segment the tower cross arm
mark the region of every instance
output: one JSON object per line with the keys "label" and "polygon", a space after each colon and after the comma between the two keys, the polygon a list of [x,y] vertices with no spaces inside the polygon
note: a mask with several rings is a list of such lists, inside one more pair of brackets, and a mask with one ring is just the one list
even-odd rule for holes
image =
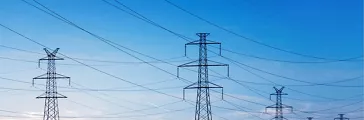
{"label": "tower cross arm", "polygon": [[48,77],[47,74],[49,73],[46,73],[39,76],[35,77],[34,77],[32,81],[32,83],[33,87],[35,82],[34,81],[38,79],[45,79],[46,80],[51,78],[58,79],[67,79],[68,80],[68,84],[71,85],[71,78],[67,76],[61,74],[55,73],[56,76],[52,77]]}
{"label": "tower cross arm", "polygon": [[270,99],[271,101],[271,96],[284,95],[289,95],[286,93],[274,93],[270,94]]}
{"label": "tower cross arm", "polygon": [[334,118],[334,120],[351,120],[348,118]]}
{"label": "tower cross arm", "polygon": [[193,41],[185,44],[186,45],[192,45],[205,44],[222,44],[220,42],[210,41],[211,40],[206,40],[206,42],[201,43],[201,41],[199,40],[195,40],[197,41]]}
{"label": "tower cross arm", "polygon": [[195,60],[195,61],[190,62],[177,66],[177,77],[179,77],[179,68],[182,67],[193,67],[206,66],[204,67],[209,66],[226,66],[227,68],[227,74],[228,78],[230,73],[228,72],[230,71],[229,68],[229,64],[226,64],[210,60],[206,60],[209,62],[214,64],[208,64],[204,65],[198,64],[199,60]]}

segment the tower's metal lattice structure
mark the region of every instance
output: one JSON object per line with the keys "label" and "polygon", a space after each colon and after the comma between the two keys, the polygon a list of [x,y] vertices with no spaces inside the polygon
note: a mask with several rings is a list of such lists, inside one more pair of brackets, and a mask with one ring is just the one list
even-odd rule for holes
{"label": "tower's metal lattice structure", "polygon": [[56,49],[52,52],[48,51],[45,47],[44,49],[47,55],[46,57],[39,59],[39,67],[40,65],[40,61],[47,61],[48,64],[47,69],[47,73],[44,74],[33,78],[33,86],[34,84],[34,80],[39,79],[45,79],[46,81],[46,89],[45,93],[44,93],[38,97],[36,97],[37,99],[41,98],[45,98],[44,113],[43,120],[59,120],[58,98],[67,98],[67,97],[57,92],[57,79],[68,79],[70,85],[70,77],[69,77],[56,73],[56,68],[55,61],[58,60],[65,60],[62,58],[60,58],[56,56],[57,52],[58,52],[59,48]]}
{"label": "tower's metal lattice structure", "polygon": [[283,113],[283,109],[285,108],[289,108],[292,112],[293,107],[291,106],[284,105],[282,102],[282,95],[288,95],[287,93],[283,93],[284,86],[279,89],[275,87],[272,87],[275,89],[276,93],[270,94],[270,100],[272,95],[276,96],[276,104],[266,107],[266,113],[268,108],[269,109],[274,108],[275,110],[275,117],[272,119],[277,120],[282,120],[287,118],[284,118]]}
{"label": "tower's metal lattice structure", "polygon": [[[197,89],[196,107],[195,114],[195,120],[212,120],[212,116],[210,98],[210,93],[209,89],[212,88],[218,88],[223,89],[223,87],[213,83],[208,80],[208,66],[227,66],[228,68],[228,64],[224,64],[208,60],[208,56],[207,55],[208,51],[207,46],[210,44],[218,44],[220,47],[220,55],[221,53],[221,43],[212,41],[206,40],[206,37],[210,34],[208,33],[197,33],[196,35],[200,37],[200,39],[195,41],[190,42],[186,44],[185,45],[185,56],[186,54],[186,46],[189,45],[198,45],[199,47],[199,59],[185,64],[179,65],[177,69],[178,69],[178,75],[179,73],[179,68],[182,67],[198,67],[198,81],[184,88],[184,90],[187,89]],[[213,63],[215,64],[208,64],[208,62]]]}
{"label": "tower's metal lattice structure", "polygon": [[336,120],[349,120],[349,118],[344,117],[344,114],[339,114],[338,113],[339,117],[333,119]]}

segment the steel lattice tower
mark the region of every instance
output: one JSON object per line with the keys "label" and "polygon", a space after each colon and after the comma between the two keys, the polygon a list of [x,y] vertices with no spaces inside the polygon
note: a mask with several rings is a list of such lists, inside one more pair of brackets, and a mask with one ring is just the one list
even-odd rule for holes
{"label": "steel lattice tower", "polygon": [[270,98],[271,100],[271,96],[274,95],[276,96],[276,104],[266,107],[266,111],[267,113],[267,109],[270,108],[275,108],[276,112],[275,110],[275,117],[272,119],[278,120],[282,120],[287,118],[284,118],[283,113],[283,109],[286,108],[290,108],[292,112],[292,108],[294,107],[285,105],[282,102],[282,95],[288,95],[287,93],[283,93],[283,91],[284,87],[282,87],[279,89],[275,87],[272,87],[275,89],[276,93],[270,94]]}
{"label": "steel lattice tower", "polygon": [[307,117],[308,120],[313,120],[313,117]]}
{"label": "steel lattice tower", "polygon": [[336,120],[349,120],[349,118],[345,118],[344,115],[344,114],[339,114],[338,113],[339,117],[333,119]]}
{"label": "steel lattice tower", "polygon": [[48,51],[45,47],[44,49],[47,55],[48,56],[40,59],[39,60],[39,64],[40,66],[40,61],[46,61],[48,62],[47,73],[44,74],[33,78],[33,86],[34,84],[34,80],[37,79],[45,79],[46,81],[46,89],[45,93],[44,93],[38,97],[36,97],[37,99],[42,98],[46,99],[45,100],[44,113],[43,120],[59,120],[58,98],[67,98],[67,97],[57,92],[57,79],[68,79],[70,85],[70,77],[69,77],[56,73],[56,68],[55,61],[58,60],[63,60],[63,58],[60,58],[56,56],[57,52],[58,52],[59,48],[56,49],[52,52]]}
{"label": "steel lattice tower", "polygon": [[[178,69],[179,72],[179,67],[198,67],[198,81],[184,88],[185,89],[197,89],[196,107],[195,114],[195,120],[212,120],[212,116],[210,98],[210,94],[209,89],[212,88],[219,88],[223,89],[224,88],[220,86],[211,82],[209,82],[208,77],[208,66],[227,66],[228,68],[228,64],[223,64],[216,62],[208,60],[207,53],[208,52],[207,47],[210,44],[216,44],[220,45],[220,54],[221,52],[221,43],[212,41],[206,40],[206,37],[210,34],[208,33],[197,33],[196,35],[200,37],[200,39],[195,41],[190,42],[186,44],[185,45],[185,56],[186,54],[186,46],[189,45],[199,45],[199,59],[182,65],[179,65],[177,69]],[[212,65],[207,63],[209,62],[217,63]]]}

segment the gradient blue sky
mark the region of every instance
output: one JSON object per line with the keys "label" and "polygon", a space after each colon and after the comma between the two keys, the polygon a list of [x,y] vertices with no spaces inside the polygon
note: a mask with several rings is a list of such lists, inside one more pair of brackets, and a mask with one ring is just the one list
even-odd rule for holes
{"label": "gradient blue sky", "polygon": [[[363,4],[361,0],[299,0],[214,0],[186,1],[171,0],[171,1],[192,12],[223,27],[248,37],[267,44],[305,54],[335,59],[341,59],[359,56],[363,54]],[[179,57],[177,61],[189,59],[183,57],[185,41],[161,29],[144,22],[114,8],[99,0],[68,0],[56,1],[38,0],[42,3],[66,18],[92,32],[132,49],[160,59]],[[1,0],[0,7],[1,23],[15,30],[52,48],[60,47],[60,52],[73,57],[117,61],[139,61],[101,42],[89,35],[54,18],[26,4],[20,0]],[[297,61],[321,61],[316,59],[302,57],[277,51],[248,41],[228,33],[195,18],[161,0],[119,0],[123,3],[157,23],[171,30],[197,40],[196,32],[208,32],[212,34],[207,39],[222,42],[223,48],[242,53],[269,58]],[[60,92],[68,96],[68,100],[60,100],[61,116],[94,116],[128,111],[128,109],[117,107],[117,103],[135,109],[141,109],[180,100],[148,91],[128,92],[72,92],[68,89],[60,88]],[[318,83],[334,81],[363,75],[363,64],[359,62],[340,62],[317,64],[296,64],[267,61],[241,56],[223,51],[223,55],[248,65],[277,74],[302,80]],[[348,88],[317,86],[296,87],[290,86],[289,88],[321,97],[315,97],[306,95],[287,89],[288,97],[301,100],[284,99],[285,104],[290,105],[299,110],[314,111],[337,107],[361,101],[363,97],[357,96],[348,100],[333,101],[322,97],[339,99],[364,93],[362,88]],[[153,88],[178,87],[175,89],[164,89],[160,91],[173,95],[182,97],[182,89],[186,84],[163,72],[146,64],[118,64],[82,61],[99,69],[133,82],[143,84],[171,79],[171,81],[147,86]],[[72,81],[88,88],[124,88],[134,86],[80,65],[72,66],[58,65],[58,72],[72,77]],[[41,95],[41,91],[12,91],[1,92],[0,109],[30,113],[41,113],[43,109],[43,100],[35,100],[36,95]],[[210,77],[215,82],[225,87],[224,92],[234,96],[268,105],[274,104],[267,100],[273,91],[272,86],[245,84],[260,91],[264,98],[242,86],[231,81]],[[2,59],[0,63],[3,69],[0,69],[0,76],[31,82],[31,78],[44,73],[36,64]],[[136,119],[151,119],[159,120],[172,118],[178,120],[193,118],[194,108],[184,101],[171,105],[146,111],[142,114],[151,114],[171,110],[181,109],[190,106],[189,110],[158,115],[150,115],[146,117],[136,117]],[[0,44],[42,53],[42,47],[28,41],[5,29],[0,28]],[[230,74],[232,78],[244,81],[268,83],[220,57],[211,57],[216,61],[230,64]],[[339,109],[320,112],[316,115],[299,113],[286,115],[291,119],[320,116],[330,120],[339,113],[355,110],[363,106],[363,102]],[[0,57],[5,57],[35,61],[44,56],[37,54],[32,54],[4,48],[0,48]],[[246,119],[258,120],[257,118],[241,111],[229,111],[213,107],[214,114],[233,120]],[[43,86],[32,87],[28,84],[0,80],[0,87],[37,90]],[[229,97],[224,98],[229,101],[251,109],[256,112],[264,110],[264,106],[249,103]],[[283,85],[304,84],[276,77],[252,70],[253,72]],[[237,109],[220,100],[218,92],[212,94],[214,105]],[[196,81],[196,73],[181,69],[181,76],[192,81]],[[157,66],[176,74],[176,67],[158,62]],[[196,59],[198,47],[189,47],[187,51],[189,57]],[[363,78],[348,82],[339,85],[363,85]],[[195,91],[189,90],[186,98],[194,101]],[[361,112],[349,113],[348,117],[362,117]],[[14,115],[30,117],[38,117],[35,115],[23,115],[4,113],[0,112],[0,115]],[[83,103],[96,109],[91,109],[81,105],[75,104],[69,100]],[[225,75],[225,68],[211,68]],[[78,64],[67,59],[58,63]],[[267,119],[272,116],[262,114],[256,114]],[[59,86],[67,86],[66,82],[60,81]],[[126,113],[126,116],[138,115],[138,113]],[[137,55],[143,59],[151,62],[151,59]],[[11,120],[20,120],[25,118],[11,118]],[[172,62],[177,65],[185,62]],[[210,52],[209,56],[217,56]],[[45,81],[37,81],[40,85]],[[73,87],[81,88],[73,83]],[[213,119],[221,119],[215,115]],[[113,101],[113,104],[104,101]],[[144,88],[134,87],[139,90]],[[109,1],[115,4],[114,0]]]}

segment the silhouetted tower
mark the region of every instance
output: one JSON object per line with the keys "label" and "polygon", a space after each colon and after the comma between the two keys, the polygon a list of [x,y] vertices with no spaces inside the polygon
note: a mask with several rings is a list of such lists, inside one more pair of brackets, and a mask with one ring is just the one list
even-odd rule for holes
{"label": "silhouetted tower", "polygon": [[336,120],[349,120],[349,118],[345,118],[344,115],[344,114],[339,114],[338,113],[339,117],[333,119]]}
{"label": "silhouetted tower", "polygon": [[[199,40],[193,41],[186,44],[185,45],[185,56],[186,54],[186,46],[189,45],[199,45],[199,59],[182,65],[179,65],[177,69],[179,75],[179,67],[198,67],[198,81],[184,88],[184,90],[187,89],[197,89],[196,107],[195,114],[195,120],[212,120],[210,97],[209,89],[212,88],[219,88],[223,89],[223,87],[213,83],[208,80],[208,66],[227,66],[228,68],[228,64],[223,64],[216,62],[208,60],[207,53],[208,52],[207,47],[210,44],[218,44],[220,47],[220,55],[221,53],[221,43],[212,41],[206,40],[206,37],[210,34],[208,33],[197,33],[197,34],[200,38]],[[215,64],[208,64],[208,62],[211,62]]]}
{"label": "silhouetted tower", "polygon": [[313,120],[313,117],[307,117],[308,120]]}
{"label": "silhouetted tower", "polygon": [[44,49],[47,55],[48,56],[40,59],[39,60],[39,67],[40,65],[40,61],[46,61],[48,62],[47,73],[44,74],[33,78],[33,86],[34,84],[34,80],[37,79],[45,79],[46,81],[46,89],[45,93],[44,93],[38,97],[36,97],[37,99],[42,98],[46,99],[45,100],[44,113],[43,120],[59,120],[58,98],[67,98],[67,97],[57,92],[57,79],[68,79],[70,85],[70,77],[69,77],[56,73],[56,69],[55,62],[57,60],[63,60],[63,58],[60,58],[56,56],[57,52],[58,52],[59,48],[56,49],[52,52],[48,51],[45,47]]}
{"label": "silhouetted tower", "polygon": [[276,112],[275,110],[275,117],[272,119],[276,120],[280,120],[287,119],[283,117],[283,109],[286,108],[290,108],[292,112],[292,108],[294,107],[285,105],[282,102],[282,95],[288,95],[287,93],[283,93],[283,91],[284,87],[282,87],[279,89],[275,88],[277,87],[272,87],[275,89],[276,93],[270,94],[270,98],[271,100],[271,96],[274,95],[276,96],[276,104],[266,107],[266,111],[267,113],[267,109],[271,108],[275,108]]}

